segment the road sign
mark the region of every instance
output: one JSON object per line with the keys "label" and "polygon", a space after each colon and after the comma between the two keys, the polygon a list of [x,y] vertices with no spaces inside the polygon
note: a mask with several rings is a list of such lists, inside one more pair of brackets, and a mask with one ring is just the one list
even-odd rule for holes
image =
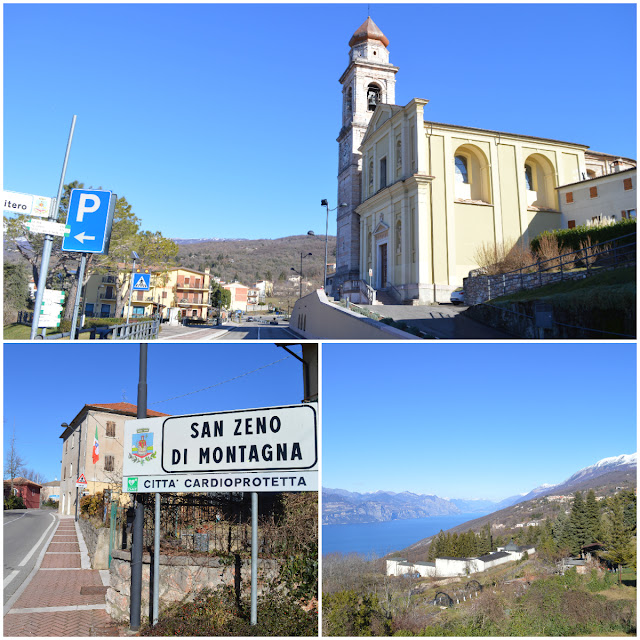
{"label": "road sign", "polygon": [[133,291],[145,291],[150,289],[150,273],[133,273]]}
{"label": "road sign", "polygon": [[52,302],[53,303],[63,303],[66,296],[66,292],[58,290],[49,289],[45,289],[43,293],[43,301],[46,303]]}
{"label": "road sign", "polygon": [[53,198],[15,192],[9,191],[3,191],[3,210],[9,212],[26,215],[31,215],[45,218],[50,216],[52,209]]}
{"label": "road sign", "polygon": [[46,315],[41,313],[38,319],[38,328],[52,328],[59,327],[61,321],[59,315]]}
{"label": "road sign", "polygon": [[318,450],[316,404],[309,404],[135,420],[125,422],[123,474],[123,491],[146,493],[158,492],[247,491],[253,492],[280,491],[318,491]]}
{"label": "road sign", "polygon": [[85,488],[88,484],[84,474],[81,474],[78,478],[76,482],[76,487],[83,488]]}
{"label": "road sign", "polygon": [[48,220],[30,219],[25,226],[30,232],[37,233],[41,233],[64,237],[66,228],[64,224]]}
{"label": "road sign", "polygon": [[108,253],[113,218],[117,196],[109,191],[72,189],[70,197],[65,235],[62,246],[62,251],[104,254]]}

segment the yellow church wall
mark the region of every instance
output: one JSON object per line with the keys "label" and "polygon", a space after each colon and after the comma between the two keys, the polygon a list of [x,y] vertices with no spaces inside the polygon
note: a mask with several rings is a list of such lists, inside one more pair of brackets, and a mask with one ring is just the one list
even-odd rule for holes
{"label": "yellow church wall", "polygon": [[[420,233],[419,242],[419,258],[420,262],[431,259],[431,277],[433,282],[437,284],[446,284],[448,280],[447,213],[449,202],[447,195],[447,184],[444,178],[446,171],[445,161],[446,157],[444,136],[438,135],[427,135],[428,170],[430,175],[441,177],[432,182],[430,191],[427,200],[429,221],[433,233],[428,247],[424,235]],[[421,263],[419,267],[419,277],[426,276],[425,269]],[[420,218],[421,226],[428,223],[421,214]]]}
{"label": "yellow church wall", "polygon": [[520,215],[520,203],[519,184],[517,172],[516,149],[514,145],[504,144],[498,144],[499,170],[499,186],[501,198],[502,222],[502,236],[505,243],[514,243],[520,240],[522,233]]}
{"label": "yellow church wall", "polygon": [[559,186],[576,182],[582,179],[581,171],[584,171],[586,176],[586,169],[581,169],[580,160],[579,156],[574,153],[567,153],[565,152],[561,154],[561,173],[559,177]]}
{"label": "yellow church wall", "polygon": [[561,222],[561,214],[557,212],[528,211],[528,219],[529,241],[530,241],[543,231],[548,230],[556,229],[560,228]]}
{"label": "yellow church wall", "polygon": [[494,217],[494,207],[490,205],[470,204],[456,202],[454,208],[455,213],[456,233],[455,243],[456,249],[456,275],[459,279],[466,277],[471,269],[477,268],[477,264],[474,258],[479,246],[483,244],[493,244],[495,238]]}

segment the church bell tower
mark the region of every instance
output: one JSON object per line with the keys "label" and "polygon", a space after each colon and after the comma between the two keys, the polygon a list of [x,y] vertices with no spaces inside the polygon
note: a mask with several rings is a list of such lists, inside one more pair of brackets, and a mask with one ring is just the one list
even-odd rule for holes
{"label": "church bell tower", "polygon": [[[335,296],[339,286],[346,280],[360,279],[359,265],[360,251],[360,220],[354,209],[361,203],[361,186],[362,160],[359,148],[371,118],[378,104],[395,104],[395,75],[399,69],[389,63],[388,40],[369,16],[350,38],[349,65],[339,80],[343,87],[342,124],[337,140],[339,148],[336,273],[333,279],[332,291]],[[342,202],[348,206],[341,207]]]}

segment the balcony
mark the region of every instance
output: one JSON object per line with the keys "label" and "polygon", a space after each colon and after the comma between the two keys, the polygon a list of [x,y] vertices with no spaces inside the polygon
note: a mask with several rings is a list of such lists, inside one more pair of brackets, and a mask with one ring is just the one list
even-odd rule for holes
{"label": "balcony", "polygon": [[205,302],[201,301],[195,301],[189,300],[185,298],[182,298],[177,300],[177,306],[182,307],[202,306],[206,307],[209,305]]}
{"label": "balcony", "polygon": [[102,276],[101,282],[107,284],[116,284],[117,282],[117,277],[113,275],[104,275],[106,276]]}
{"label": "balcony", "polygon": [[177,283],[172,291],[177,292],[177,291],[200,292],[204,292],[209,290],[209,286],[197,286],[194,284],[186,283],[188,284],[182,283]]}
{"label": "balcony", "polygon": [[100,301],[101,300],[110,300],[115,301],[116,297],[115,292],[110,293],[106,292],[104,293],[100,293],[98,297]]}

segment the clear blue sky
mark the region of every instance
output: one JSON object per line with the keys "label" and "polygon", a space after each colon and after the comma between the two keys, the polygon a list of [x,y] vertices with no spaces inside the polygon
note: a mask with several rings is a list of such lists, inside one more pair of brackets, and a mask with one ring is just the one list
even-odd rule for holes
{"label": "clear blue sky", "polygon": [[[72,115],[79,116],[66,178],[125,195],[146,229],[177,238],[222,237],[270,238],[324,231],[325,211],[319,204],[323,197],[336,206],[337,136],[340,128],[341,90],[338,80],[348,63],[348,39],[367,17],[367,4],[4,4],[4,189],[53,197],[56,193]],[[636,4],[371,4],[371,16],[390,41],[391,62],[399,67],[395,101],[402,106],[415,97],[430,99],[424,115],[427,120],[544,137],[586,144],[595,150],[628,157],[636,157]]]}
{"label": "clear blue sky", "polygon": [[560,483],[578,470],[607,457],[636,452],[636,344],[533,343],[458,344],[430,342],[422,344],[328,344],[323,346],[323,486],[361,492],[384,490],[434,494],[443,497],[501,499],[530,490],[544,483]]}
{"label": "clear blue sky", "polygon": [[[125,401],[136,405],[139,367],[139,344],[117,344],[111,342],[107,344],[4,344],[4,449],[5,453],[15,423],[17,448],[29,467],[44,474],[49,481],[60,478],[61,441],[62,423],[71,421],[86,404],[115,403]],[[303,397],[302,364],[275,344],[249,344],[150,344],[148,350],[148,408],[173,415],[260,407],[299,404]],[[167,402],[159,402],[222,382],[284,358],[285,360],[249,375],[205,391]],[[300,347],[292,347],[299,354]]]}

